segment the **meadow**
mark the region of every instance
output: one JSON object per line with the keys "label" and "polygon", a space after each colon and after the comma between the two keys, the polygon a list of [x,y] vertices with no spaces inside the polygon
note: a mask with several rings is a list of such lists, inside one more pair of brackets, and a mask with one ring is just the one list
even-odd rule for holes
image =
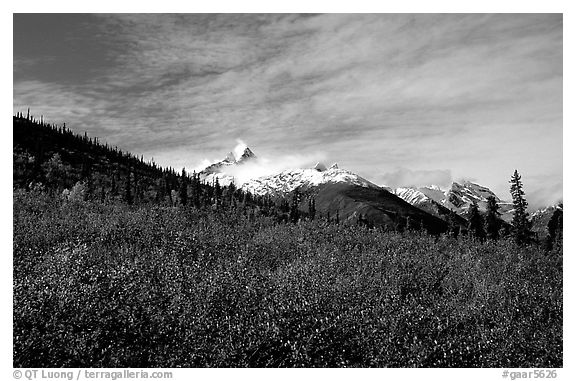
{"label": "meadow", "polygon": [[65,201],[44,191],[13,191],[13,338],[15,367],[512,367],[562,367],[563,348],[562,327],[562,248],[546,252],[536,245],[521,247],[508,240],[480,242],[467,237],[433,236],[417,232],[400,233],[315,221],[281,224],[267,217],[243,213],[241,208],[225,211],[84,201]]}

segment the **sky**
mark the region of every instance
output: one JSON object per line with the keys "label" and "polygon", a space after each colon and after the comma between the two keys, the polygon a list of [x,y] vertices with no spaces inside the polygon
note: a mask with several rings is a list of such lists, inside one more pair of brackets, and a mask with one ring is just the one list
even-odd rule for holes
{"label": "sky", "polygon": [[521,173],[528,201],[533,208],[551,204],[563,198],[563,124],[563,14],[110,14],[15,14],[13,18],[13,112],[31,110],[32,114],[92,136],[168,167],[192,169],[223,158],[241,141],[275,167],[312,166],[319,160],[354,172],[379,185],[395,186],[449,185],[453,181],[469,180],[487,186],[503,199],[509,199],[509,179],[516,168]]}

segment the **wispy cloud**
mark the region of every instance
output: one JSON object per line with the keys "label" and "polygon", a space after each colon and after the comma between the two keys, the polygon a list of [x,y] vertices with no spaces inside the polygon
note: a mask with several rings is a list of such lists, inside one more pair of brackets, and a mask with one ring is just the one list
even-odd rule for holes
{"label": "wispy cloud", "polygon": [[[314,151],[307,152],[304,154],[280,154],[282,153],[253,156],[250,160],[243,161],[236,165],[225,167],[223,172],[227,175],[233,177],[237,185],[243,184],[250,180],[265,176],[275,175],[283,171],[290,170],[297,168],[311,168],[317,163],[326,160],[325,153],[317,149]],[[248,146],[244,141],[238,139],[236,145],[230,153],[238,161],[243,154]],[[205,159],[194,169],[197,173],[209,165],[224,159],[220,158],[216,160]]]}
{"label": "wispy cloud", "polygon": [[381,176],[383,181],[381,185],[385,185],[391,187],[412,186],[416,187],[430,185],[432,184],[447,188],[452,184],[452,176],[450,170],[413,170],[405,168],[401,168],[393,172],[385,174]]}
{"label": "wispy cloud", "polygon": [[[412,172],[405,180],[419,184],[418,174],[448,167],[454,177],[473,176],[485,185],[505,190],[509,174],[519,163],[532,162],[526,170],[535,175],[553,170],[556,180],[561,179],[562,113],[562,15],[481,15],[405,15],[399,14],[257,15],[114,15],[91,16],[92,37],[108,47],[101,62],[95,59],[89,75],[75,85],[46,80],[47,76],[14,83],[14,107],[38,107],[50,119],[63,120],[139,153],[154,157],[163,165],[193,168],[205,158],[218,158],[228,152],[238,138],[248,141],[254,150],[264,156],[299,155],[322,151],[326,157],[371,179],[411,168]],[[20,70],[34,77],[34,65],[23,65]],[[14,60],[34,60],[33,52]],[[532,152],[538,152],[538,162],[531,161]]]}

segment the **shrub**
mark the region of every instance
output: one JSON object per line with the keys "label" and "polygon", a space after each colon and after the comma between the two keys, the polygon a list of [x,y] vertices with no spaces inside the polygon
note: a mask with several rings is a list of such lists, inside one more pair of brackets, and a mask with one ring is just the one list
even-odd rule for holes
{"label": "shrub", "polygon": [[562,255],[550,256],[534,246],[521,247],[504,240],[481,243],[474,240],[390,232],[304,220],[297,224],[278,224],[263,216],[249,218],[235,211],[210,211],[153,206],[136,206],[90,201],[78,203],[65,202],[37,190],[14,192],[14,367],[24,367],[358,367],[562,367]]}

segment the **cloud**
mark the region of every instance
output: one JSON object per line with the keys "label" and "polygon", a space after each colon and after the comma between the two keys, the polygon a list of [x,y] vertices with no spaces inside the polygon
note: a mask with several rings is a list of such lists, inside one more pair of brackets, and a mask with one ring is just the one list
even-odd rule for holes
{"label": "cloud", "polygon": [[558,181],[556,176],[549,172],[548,174],[536,176],[527,176],[522,178],[527,201],[530,209],[536,209],[556,204],[563,200],[563,182],[562,178]]}
{"label": "cloud", "polygon": [[[264,176],[275,175],[283,171],[302,168],[312,168],[316,163],[327,158],[323,152],[317,151],[317,152],[305,154],[291,154],[263,155],[255,153],[256,156],[249,160],[236,165],[224,167],[222,172],[226,175],[234,177],[235,184],[240,185],[250,180]],[[232,151],[236,159],[240,158],[247,146],[245,142],[237,138],[237,144]],[[204,159],[201,163],[194,167],[197,173],[211,164],[221,160],[210,160]]]}
{"label": "cloud", "polygon": [[381,175],[382,182],[381,185],[392,187],[404,187],[411,186],[416,187],[430,185],[437,185],[441,187],[449,187],[452,182],[452,176],[450,170],[412,170],[405,168],[400,168],[395,171]]}
{"label": "cloud", "polygon": [[553,184],[546,184],[533,190],[526,190],[526,200],[528,201],[530,210],[537,209],[548,206],[557,204],[563,200],[563,187],[562,183],[557,183]]}
{"label": "cloud", "polygon": [[[297,15],[282,14],[138,15],[85,15],[83,23],[92,23],[93,37],[79,33],[80,38],[97,40],[108,49],[101,60],[88,61],[83,80],[64,85],[47,74],[37,79],[31,65],[20,65],[14,85],[15,107],[38,106],[47,119],[63,121],[141,155],[154,156],[161,165],[192,168],[204,158],[218,157],[229,151],[235,137],[242,136],[258,151],[273,155],[302,155],[319,150],[369,179],[377,166],[383,172],[393,173],[399,168],[413,168],[415,180],[421,168],[450,168],[455,175],[479,178],[492,188],[502,183],[499,167],[511,167],[511,159],[526,163],[538,151],[538,162],[531,163],[527,171],[536,175],[561,166],[562,126],[562,14],[447,15],[361,14]],[[28,48],[14,62],[38,62]],[[57,63],[68,57],[57,57],[50,69],[70,68]],[[57,34],[75,33],[74,27]]]}
{"label": "cloud", "polygon": [[236,160],[239,160],[244,153],[247,147],[246,143],[239,139],[237,139],[237,144],[232,151]]}
{"label": "cloud", "polygon": [[319,153],[307,155],[283,155],[272,158],[266,157],[259,157],[253,161],[227,169],[226,174],[233,176],[237,184],[242,184],[252,179],[267,176],[274,175],[286,170],[302,168],[312,168],[316,162],[323,160],[323,154]]}

